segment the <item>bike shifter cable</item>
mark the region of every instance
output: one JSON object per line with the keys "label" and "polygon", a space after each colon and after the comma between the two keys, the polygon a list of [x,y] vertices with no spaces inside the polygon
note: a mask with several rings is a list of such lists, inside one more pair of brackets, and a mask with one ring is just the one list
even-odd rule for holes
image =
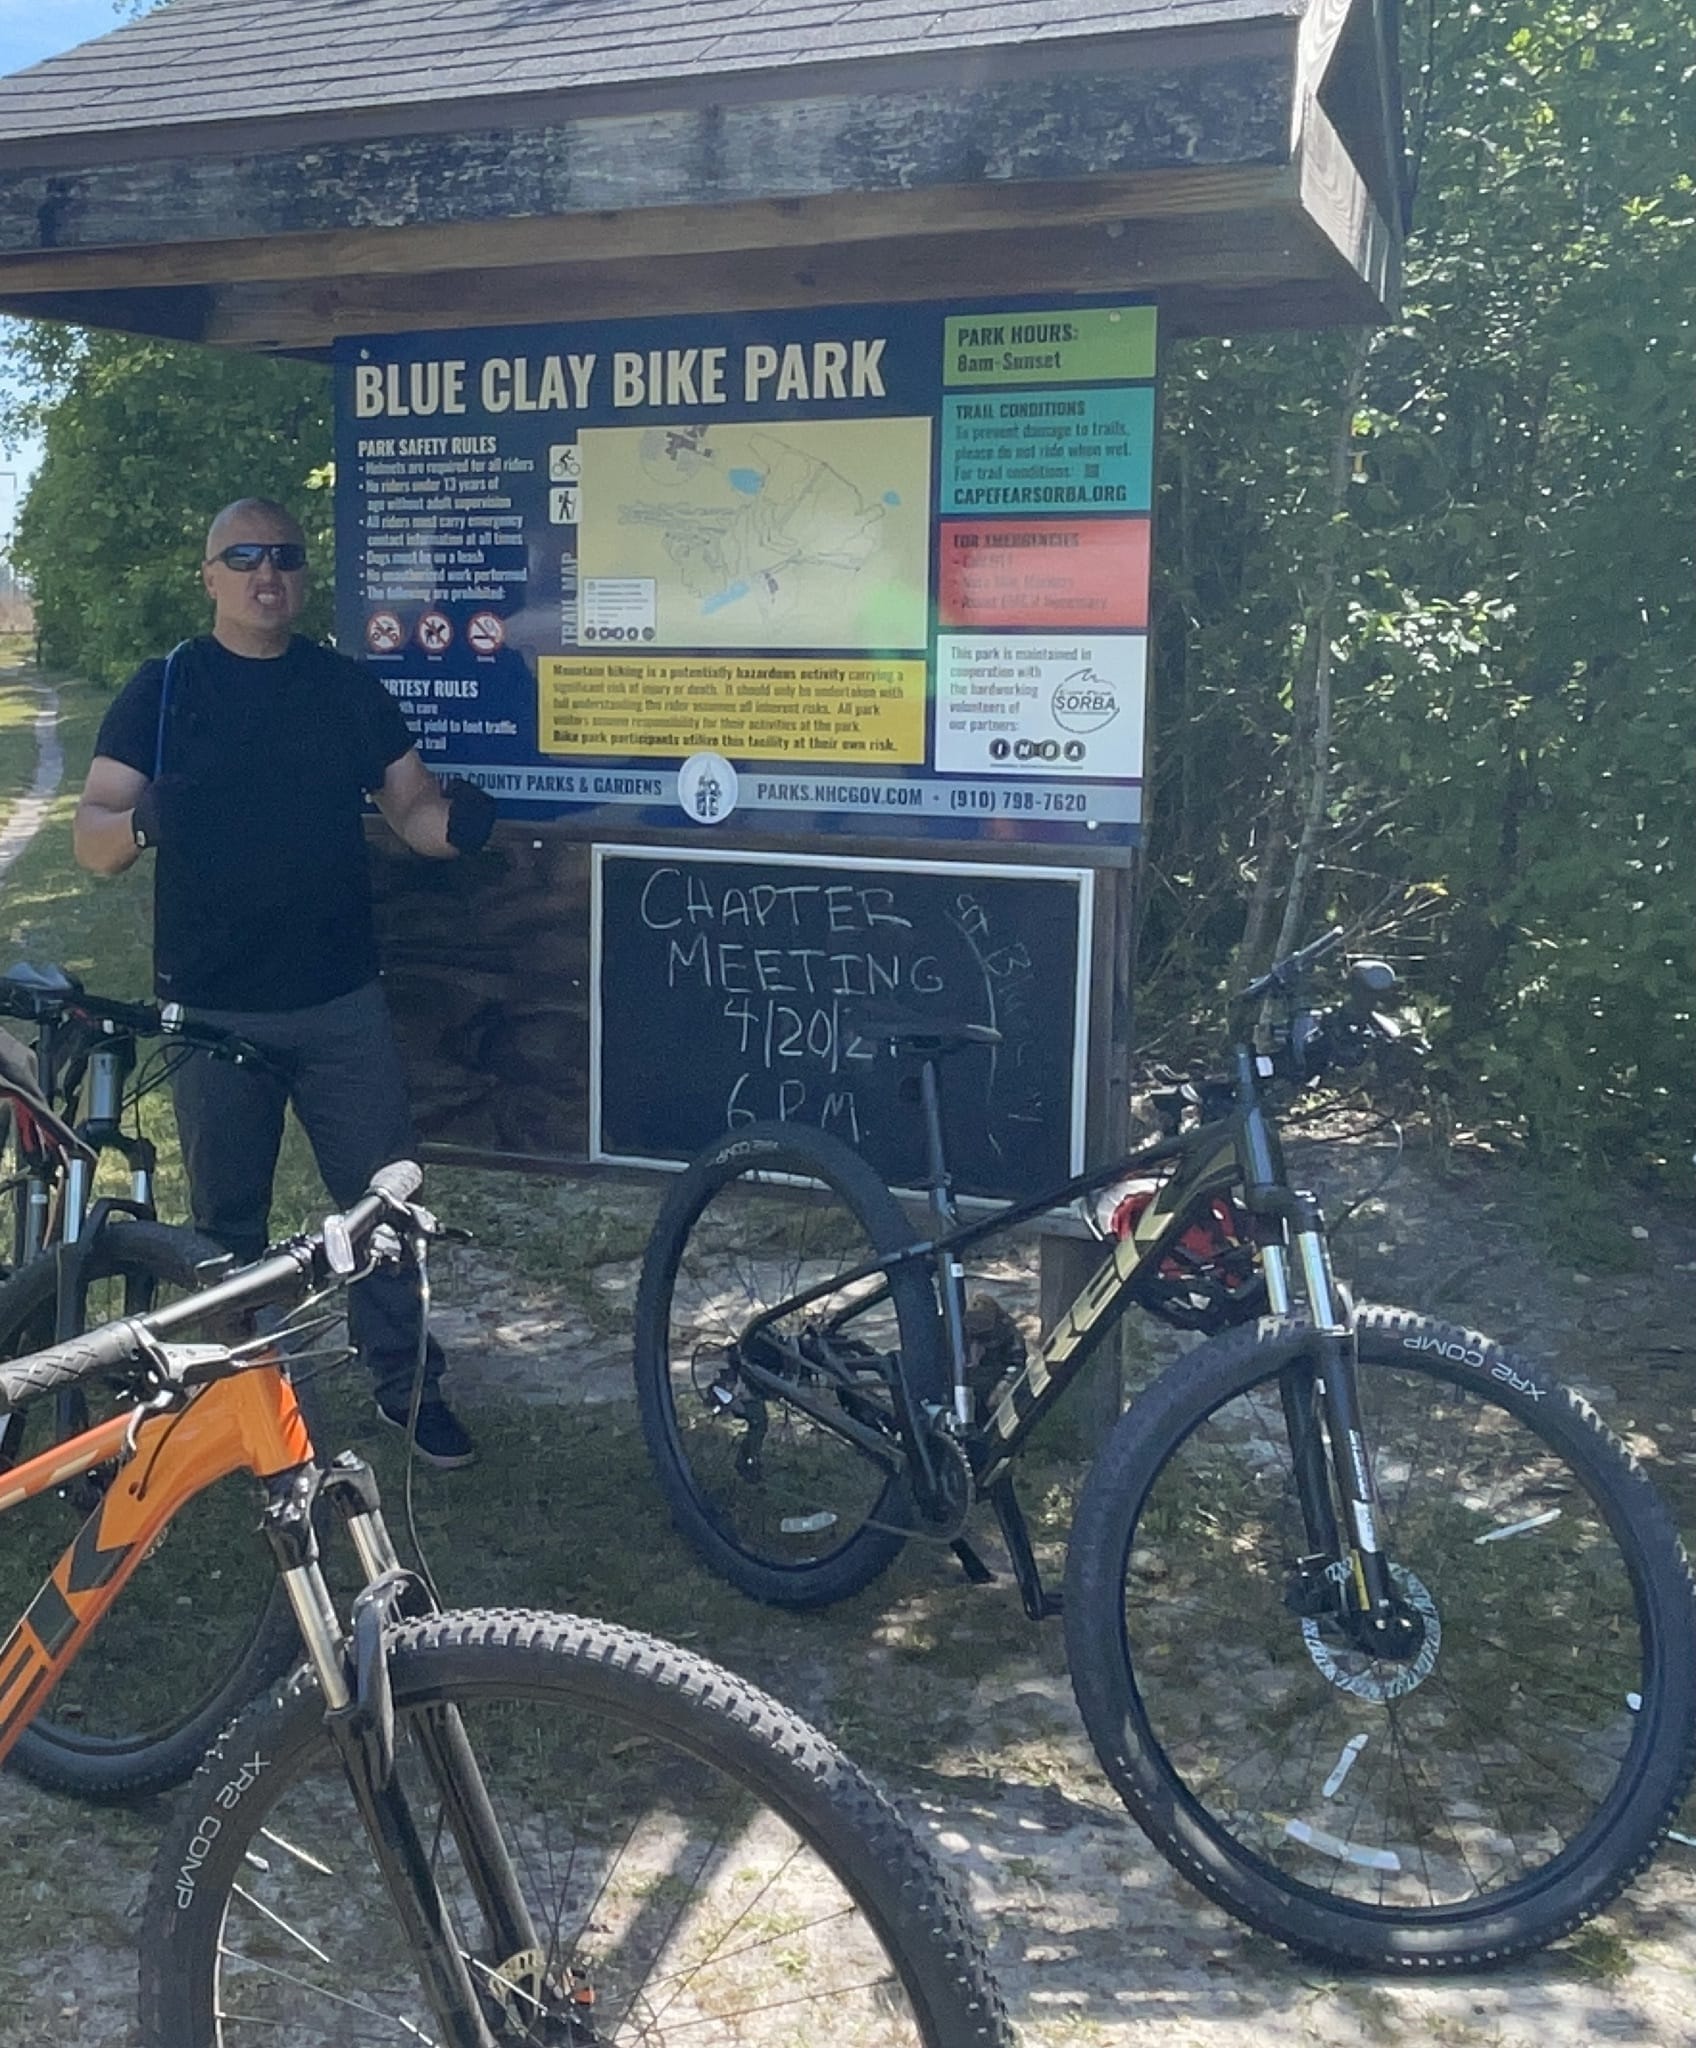
{"label": "bike shifter cable", "polygon": [[415,1227],[410,1236],[411,1249],[417,1265],[419,1280],[419,1333],[406,1427],[406,1462],[403,1481],[403,1502],[406,1527],[418,1567],[419,1576],[438,1612],[444,1607],[415,1521],[414,1480],[418,1457],[416,1433],[427,1369],[431,1291],[426,1233]]}

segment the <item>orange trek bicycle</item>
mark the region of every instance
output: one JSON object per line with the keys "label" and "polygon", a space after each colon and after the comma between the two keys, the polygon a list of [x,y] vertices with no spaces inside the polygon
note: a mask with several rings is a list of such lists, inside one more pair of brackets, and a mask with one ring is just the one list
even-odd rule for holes
{"label": "orange trek bicycle", "polygon": [[[294,1677],[235,1719],[192,1783],[156,1864],[139,1940],[143,2048],[381,2043],[471,2048],[634,2042],[888,2044],[888,2048],[1011,2048],[1012,2037],[977,1940],[940,1867],[892,1809],[825,1740],[774,1701],[682,1649],[604,1623],[520,1610],[441,1612],[426,1572],[403,1567],[386,1531],[371,1470],[351,1453],[322,1464],[271,1336],[230,1345],[172,1339],[271,1306],[294,1310],[282,1329],[304,1339],[327,1328],[326,1298],[406,1248],[422,1260],[438,1227],[412,1200],[420,1175],[407,1163],[387,1168],[356,1207],[191,1297],[0,1365],[0,1414],[97,1379],[120,1383],[128,1408],[0,1478],[0,1512],[93,1473],[108,1475],[96,1507],[0,1650],[1,1758],[181,1509],[204,1489],[245,1470],[263,1489],[262,1528],[307,1652]],[[314,1508],[323,1499],[349,1535],[364,1582],[344,1623],[320,1567]]]}

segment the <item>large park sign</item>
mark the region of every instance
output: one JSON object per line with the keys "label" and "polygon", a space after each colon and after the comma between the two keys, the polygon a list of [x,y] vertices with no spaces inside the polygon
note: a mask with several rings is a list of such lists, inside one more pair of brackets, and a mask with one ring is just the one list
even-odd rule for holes
{"label": "large park sign", "polygon": [[1156,312],[1123,299],[1001,299],[990,302],[835,308],[458,333],[350,340],[338,345],[338,589],[341,644],[361,649],[411,716],[426,759],[484,784],[516,815],[605,815],[608,821],[979,837],[1128,845],[1140,826],[1149,585]]}

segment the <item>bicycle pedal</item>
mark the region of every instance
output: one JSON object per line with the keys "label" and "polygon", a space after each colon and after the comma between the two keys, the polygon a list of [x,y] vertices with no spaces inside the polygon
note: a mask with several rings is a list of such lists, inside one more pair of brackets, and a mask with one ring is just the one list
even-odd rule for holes
{"label": "bicycle pedal", "polygon": [[961,1565],[964,1576],[972,1584],[989,1584],[996,1580],[997,1574],[986,1562],[978,1551],[964,1538],[955,1538],[950,1547]]}

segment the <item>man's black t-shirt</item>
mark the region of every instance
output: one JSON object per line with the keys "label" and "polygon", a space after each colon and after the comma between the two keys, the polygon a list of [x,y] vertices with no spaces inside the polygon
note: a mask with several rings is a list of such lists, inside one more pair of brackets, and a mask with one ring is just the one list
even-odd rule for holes
{"label": "man's black t-shirt", "polygon": [[172,832],[155,854],[155,984],[160,997],[214,1009],[277,1011],[323,1004],[364,984],[378,971],[362,816],[365,797],[414,742],[401,711],[369,670],[298,635],[277,659],[243,658],[206,635],[187,643],[176,661],[162,729],[160,711],[165,661],[146,662],[115,699],[100,727],[96,751],[145,774],[185,779],[182,801],[171,805]]}

